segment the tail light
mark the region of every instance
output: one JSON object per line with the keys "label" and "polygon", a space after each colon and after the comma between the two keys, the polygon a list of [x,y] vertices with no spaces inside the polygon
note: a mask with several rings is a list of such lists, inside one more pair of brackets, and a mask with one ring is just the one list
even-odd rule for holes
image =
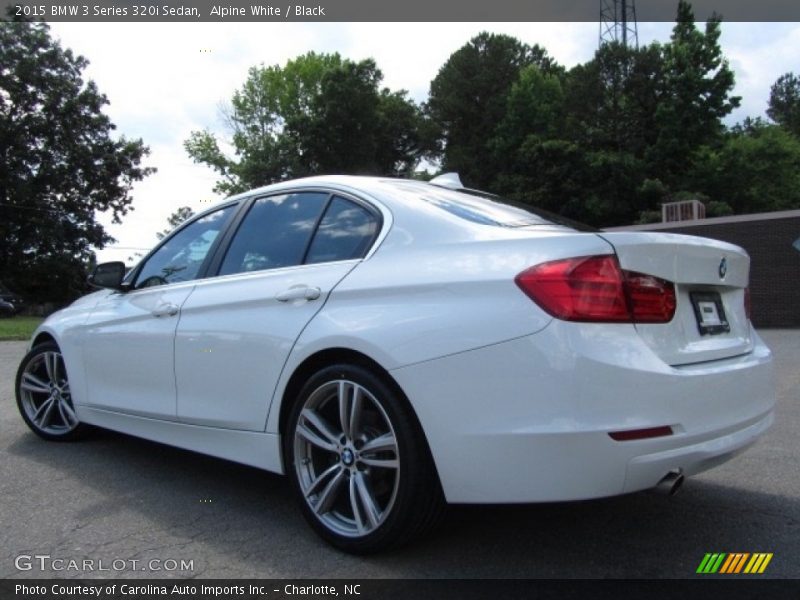
{"label": "tail light", "polygon": [[615,255],[572,258],[549,262],[534,266],[517,275],[515,281],[522,291],[549,313],[560,319],[573,321],[663,323],[670,321],[674,315],[676,303],[674,285],[670,282],[648,275],[622,270]]}

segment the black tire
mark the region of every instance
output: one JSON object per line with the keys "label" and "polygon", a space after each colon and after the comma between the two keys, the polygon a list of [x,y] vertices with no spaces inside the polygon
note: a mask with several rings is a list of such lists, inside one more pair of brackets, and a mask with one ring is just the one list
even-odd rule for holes
{"label": "black tire", "polygon": [[[405,397],[382,379],[362,366],[342,364],[325,368],[310,377],[295,400],[288,418],[283,443],[286,470],[307,521],[321,537],[341,550],[356,554],[367,554],[400,546],[430,531],[443,513],[445,503],[438,477],[423,432]],[[343,398],[348,411],[352,433],[336,411]],[[326,437],[316,425],[319,416],[324,419],[322,426],[335,435]],[[336,449],[323,449],[318,443],[330,444],[337,434],[339,442]],[[309,430],[317,439],[317,444],[307,440]],[[331,485],[337,499],[328,501],[334,494],[325,495]],[[330,471],[331,475],[324,479],[318,475]],[[395,442],[393,449],[389,437],[393,435]],[[398,467],[385,466],[396,462]]]}
{"label": "black tire", "polygon": [[45,342],[35,346],[22,360],[17,372],[15,386],[17,405],[22,418],[31,430],[42,438],[51,441],[72,441],[83,437],[90,428],[77,420],[69,391],[69,384],[66,369],[59,347],[53,342]]}

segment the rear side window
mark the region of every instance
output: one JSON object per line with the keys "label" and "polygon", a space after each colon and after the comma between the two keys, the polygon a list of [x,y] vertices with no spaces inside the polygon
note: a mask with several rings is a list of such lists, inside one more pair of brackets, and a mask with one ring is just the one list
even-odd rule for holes
{"label": "rear side window", "polygon": [[298,265],[302,263],[304,253],[314,229],[328,199],[328,193],[304,192],[265,197],[257,200],[250,209],[234,237],[223,261],[219,274],[223,275]]}
{"label": "rear side window", "polygon": [[378,219],[373,213],[356,203],[340,197],[334,197],[331,202],[321,222],[312,242],[305,263],[315,263],[362,258],[367,251],[378,230]]}

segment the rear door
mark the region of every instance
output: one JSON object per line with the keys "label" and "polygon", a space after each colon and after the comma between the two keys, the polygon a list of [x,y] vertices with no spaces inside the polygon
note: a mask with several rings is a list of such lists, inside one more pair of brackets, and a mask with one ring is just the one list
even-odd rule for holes
{"label": "rear door", "polygon": [[278,194],[256,199],[218,262],[218,276],[199,282],[183,306],[175,344],[175,373],[178,391],[178,416],[182,422],[236,429],[262,431],[265,427],[270,401],[282,369],[291,349],[305,326],[322,307],[329,293],[355,266],[374,240],[380,225],[379,215],[358,202],[319,191],[305,191]]}
{"label": "rear door", "polygon": [[673,282],[676,289],[676,312],[671,322],[663,324],[636,324],[637,330],[656,354],[669,364],[675,366],[731,357],[751,352],[753,345],[750,326],[745,309],[745,295],[748,284],[750,259],[744,250],[728,243],[694,236],[649,232],[606,232],[601,234],[614,248],[623,269],[650,275]]}

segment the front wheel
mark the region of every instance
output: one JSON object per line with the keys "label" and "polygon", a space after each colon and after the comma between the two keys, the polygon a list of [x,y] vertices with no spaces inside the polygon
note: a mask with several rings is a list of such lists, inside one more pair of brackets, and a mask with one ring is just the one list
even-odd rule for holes
{"label": "front wheel", "polygon": [[33,432],[47,440],[59,441],[74,440],[84,433],[86,426],[79,422],[73,406],[66,368],[59,348],[53,341],[36,345],[23,359],[19,367],[16,378],[16,397],[19,411],[24,420]]}
{"label": "front wheel", "polygon": [[321,536],[334,545],[348,552],[365,553],[384,549],[404,543],[430,529],[440,514],[444,502],[440,486],[423,434],[406,400],[377,376],[363,367],[352,365],[337,365],[324,369],[311,377],[299,394],[289,417],[284,449],[288,473],[299,496],[305,517]]}

